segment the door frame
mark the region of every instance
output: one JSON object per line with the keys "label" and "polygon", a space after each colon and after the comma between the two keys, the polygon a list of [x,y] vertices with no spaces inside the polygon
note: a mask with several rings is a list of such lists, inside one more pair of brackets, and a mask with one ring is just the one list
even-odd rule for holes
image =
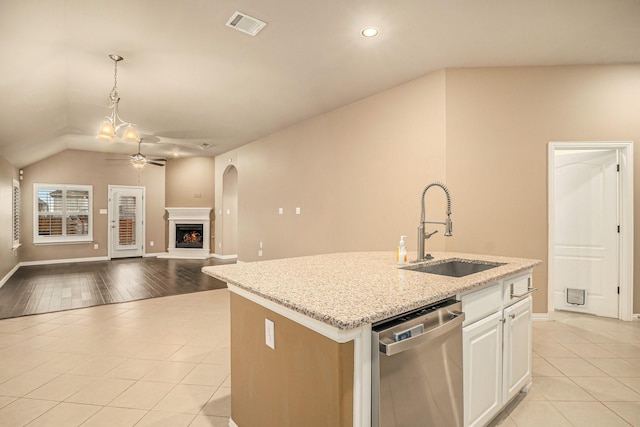
{"label": "door frame", "polygon": [[555,152],[562,150],[618,150],[619,156],[620,172],[618,176],[619,188],[619,200],[620,248],[619,279],[620,292],[618,308],[618,319],[629,321],[633,320],[633,238],[634,234],[633,221],[633,143],[629,141],[595,141],[593,142],[549,142],[548,147],[548,255],[547,263],[548,267],[548,314],[549,320],[553,320],[555,309],[554,257],[555,227],[554,179],[555,165]]}
{"label": "door frame", "polygon": [[146,201],[146,187],[142,186],[114,185],[108,185],[108,196],[107,194],[108,212],[107,237],[108,243],[108,258],[112,260],[113,250],[113,229],[111,225],[114,218],[114,214],[112,207],[112,198],[113,192],[119,189],[134,189],[142,191],[142,204],[141,208],[142,212],[141,216],[142,218],[142,228],[141,232],[143,245],[142,250],[142,257],[146,256],[146,247],[143,242],[146,242],[146,211],[145,207]]}

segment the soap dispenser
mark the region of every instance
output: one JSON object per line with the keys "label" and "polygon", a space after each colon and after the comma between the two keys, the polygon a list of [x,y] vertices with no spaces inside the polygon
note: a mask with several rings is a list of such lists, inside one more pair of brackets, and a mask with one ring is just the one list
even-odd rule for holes
{"label": "soap dispenser", "polygon": [[406,245],[404,239],[406,236],[402,235],[399,242],[396,252],[396,261],[398,266],[402,266],[406,264],[407,262],[407,254]]}

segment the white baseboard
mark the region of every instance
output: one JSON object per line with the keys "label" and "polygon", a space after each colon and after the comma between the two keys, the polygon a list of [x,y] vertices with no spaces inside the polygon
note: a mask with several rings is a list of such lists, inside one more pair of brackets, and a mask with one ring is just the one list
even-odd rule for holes
{"label": "white baseboard", "polygon": [[532,313],[532,321],[549,321],[550,319],[549,313]]}
{"label": "white baseboard", "polygon": [[640,321],[640,313],[636,313],[638,314],[633,314],[632,317],[632,321]]}
{"label": "white baseboard", "polygon": [[19,264],[21,266],[46,265],[54,264],[71,263],[85,262],[102,261],[109,261],[111,258],[104,256],[99,257],[83,258],[61,259],[50,260],[30,261],[26,261]]}
{"label": "white baseboard", "polygon": [[8,272],[1,280],[0,278],[0,288],[6,283],[19,268],[20,267],[20,263],[19,263],[15,265],[13,269]]}
{"label": "white baseboard", "polygon": [[159,252],[155,253],[146,253],[142,256],[145,257],[160,257],[162,255],[167,255],[167,252]]}
{"label": "white baseboard", "polygon": [[229,427],[239,427],[230,417],[229,419]]}
{"label": "white baseboard", "polygon": [[224,260],[237,259],[237,254],[231,255],[227,255],[211,254],[211,257],[214,258]]}

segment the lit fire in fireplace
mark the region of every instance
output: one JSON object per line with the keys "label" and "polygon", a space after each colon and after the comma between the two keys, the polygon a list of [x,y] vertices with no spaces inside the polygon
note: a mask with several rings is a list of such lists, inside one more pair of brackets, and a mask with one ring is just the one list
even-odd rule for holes
{"label": "lit fire in fireplace", "polygon": [[203,249],[203,224],[176,224],[176,248],[192,248]]}

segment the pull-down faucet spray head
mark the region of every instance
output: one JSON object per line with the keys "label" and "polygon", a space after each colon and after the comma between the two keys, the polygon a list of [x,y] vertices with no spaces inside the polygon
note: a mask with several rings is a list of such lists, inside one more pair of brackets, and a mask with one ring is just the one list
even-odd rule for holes
{"label": "pull-down faucet spray head", "polygon": [[449,237],[452,236],[452,222],[450,216],[450,212],[447,216],[445,223],[445,231],[444,235]]}

